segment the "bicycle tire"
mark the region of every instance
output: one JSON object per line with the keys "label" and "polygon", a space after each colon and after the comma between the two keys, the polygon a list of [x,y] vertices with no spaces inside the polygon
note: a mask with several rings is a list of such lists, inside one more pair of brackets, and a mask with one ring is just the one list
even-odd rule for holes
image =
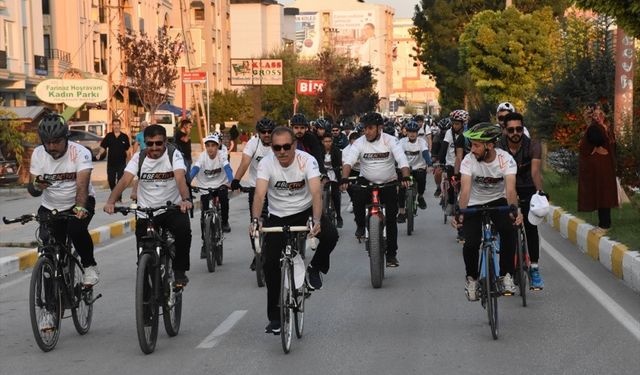
{"label": "bicycle tire", "polygon": [[[41,256],[37,261],[33,269],[30,283],[29,298],[29,305],[31,325],[35,340],[38,346],[42,351],[47,352],[55,348],[59,338],[62,313],[62,306],[61,295],[57,287],[57,283],[54,278],[55,272],[53,261],[45,256]],[[45,331],[40,329],[40,319],[44,318],[43,314],[48,312],[52,315],[53,328]]]}
{"label": "bicycle tire", "polygon": [[[174,279],[174,273],[171,260],[165,258],[165,271],[162,283],[164,295],[162,306],[163,317],[163,321],[165,328],[165,330],[170,337],[174,337],[179,333],[181,322],[182,300],[182,293],[172,290]],[[173,303],[170,307],[171,300],[171,296],[173,296]]]}
{"label": "bicycle tire", "polygon": [[412,188],[408,188],[406,191],[406,206],[407,228],[407,235],[411,236],[414,229],[414,216],[415,212],[414,199],[414,192]]}
{"label": "bicycle tire", "polygon": [[206,259],[207,268],[208,272],[215,272],[216,265],[215,254],[215,239],[213,238],[213,234],[215,223],[212,227],[212,221],[215,219],[209,214],[205,214],[204,221],[205,219],[204,231],[205,229],[204,238],[204,243]]}
{"label": "bicycle tire", "polygon": [[91,301],[92,297],[93,289],[88,287],[85,291],[82,281],[83,274],[84,272],[76,261],[70,260],[70,265],[75,271],[70,273],[70,280],[73,287],[73,295],[69,297],[73,298],[71,311],[72,313],[72,319],[77,332],[81,335],[88,333],[92,320],[93,304],[87,304],[87,300]]}
{"label": "bicycle tire", "polygon": [[156,279],[156,270],[153,264],[154,260],[150,254],[143,254],[139,259],[136,278],[135,304],[136,316],[136,326],[138,339],[140,347],[143,353],[148,354],[152,353],[155,349],[158,331],[158,323],[159,307],[155,297]]}
{"label": "bicycle tire", "polygon": [[[498,302],[497,300],[499,292],[497,283],[497,279],[493,262],[494,262],[493,256],[488,256],[485,263],[487,268],[486,271],[485,285],[487,292],[487,313],[493,339],[497,341],[498,335]],[[486,250],[490,255],[491,249],[486,249]]]}
{"label": "bicycle tire", "polygon": [[218,266],[221,266],[223,263],[224,250],[223,247],[223,236],[222,227],[218,225],[217,231],[216,244],[215,255],[215,259]]}
{"label": "bicycle tire", "polygon": [[[306,295],[306,284],[304,281],[303,284],[300,288],[293,288],[293,298],[295,302],[294,317],[296,337],[299,339],[302,338],[304,330],[304,310]],[[295,278],[294,277],[293,272],[293,268],[290,268],[291,272],[291,279]]]}
{"label": "bicycle tire", "polygon": [[525,307],[527,306],[527,290],[529,285],[528,278],[528,270],[526,264],[526,257],[525,253],[527,244],[526,241],[526,235],[520,226],[518,230],[517,243],[517,250],[516,255],[517,259],[516,270],[516,279],[518,282],[519,289],[522,301],[522,306]]}
{"label": "bicycle tire", "polygon": [[281,341],[284,353],[289,353],[291,346],[293,331],[293,322],[292,295],[291,291],[294,280],[291,278],[292,272],[289,270],[293,267],[286,258],[282,263],[281,273],[280,294],[280,301]]}
{"label": "bicycle tire", "polygon": [[367,246],[369,254],[371,283],[373,288],[381,288],[384,275],[384,256],[382,236],[382,219],[377,215],[371,215],[368,219],[368,228],[369,236],[367,240]]}

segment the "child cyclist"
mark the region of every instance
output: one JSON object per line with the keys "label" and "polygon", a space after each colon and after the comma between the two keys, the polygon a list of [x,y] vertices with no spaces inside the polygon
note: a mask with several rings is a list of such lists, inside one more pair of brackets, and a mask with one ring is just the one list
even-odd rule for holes
{"label": "child cyclist", "polygon": [[[197,160],[192,167],[190,173],[190,177],[193,186],[215,189],[228,186],[233,179],[233,173],[226,154],[219,149],[220,145],[220,140],[218,134],[211,134],[204,138],[205,148],[205,152],[202,152]],[[221,207],[222,228],[224,232],[230,232],[230,227],[228,222],[229,216],[229,202],[227,189],[223,188],[214,193],[206,193],[201,196],[201,223],[202,233],[204,233],[204,227],[203,214],[208,208],[213,197],[217,195],[219,199]],[[204,243],[201,252],[201,259],[205,259],[204,247]]]}

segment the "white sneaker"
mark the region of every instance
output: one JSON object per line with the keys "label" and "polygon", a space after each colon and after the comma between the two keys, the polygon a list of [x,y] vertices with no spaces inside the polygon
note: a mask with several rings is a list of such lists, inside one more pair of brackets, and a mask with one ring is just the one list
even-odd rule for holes
{"label": "white sneaker", "polygon": [[503,295],[513,295],[516,293],[517,289],[513,281],[512,277],[508,272],[503,278],[502,276]]}
{"label": "white sneaker", "polygon": [[478,281],[477,281],[470,276],[467,276],[466,282],[465,285],[465,293],[469,301],[477,301],[478,299],[477,291],[478,287]]}
{"label": "white sneaker", "polygon": [[353,212],[353,203],[350,203],[347,210],[350,214],[351,213]]}
{"label": "white sneaker", "polygon": [[97,268],[97,266],[89,266],[91,267],[87,267],[83,270],[85,271],[83,279],[83,284],[87,286],[92,286],[98,283],[99,281],[99,272]]}
{"label": "white sneaker", "polygon": [[54,318],[52,313],[48,311],[44,311],[41,318],[39,322],[39,329],[44,332],[45,331],[49,331],[54,329],[55,325]]}

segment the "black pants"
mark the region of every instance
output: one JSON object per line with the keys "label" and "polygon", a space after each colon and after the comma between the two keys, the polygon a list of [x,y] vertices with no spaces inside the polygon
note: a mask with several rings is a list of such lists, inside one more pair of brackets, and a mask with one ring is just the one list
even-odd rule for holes
{"label": "black pants", "polygon": [[[107,163],[107,173],[108,183],[111,191],[116,186],[119,180],[123,177],[124,171],[126,164],[117,164]],[[117,199],[121,201],[121,196]]]}
{"label": "black pants", "polygon": [[228,193],[227,189],[222,189],[217,191],[213,193],[209,193],[201,195],[201,214],[200,218],[201,230],[201,236],[204,246],[204,212],[210,208],[210,203],[212,199],[216,196],[218,197],[220,203],[220,207],[221,211],[220,214],[222,222],[228,224],[229,214],[229,202]]}
{"label": "black pants", "polygon": [[[412,170],[411,173],[417,185],[417,190],[418,196],[423,196],[426,188],[426,170],[422,169],[418,169],[416,170]],[[398,204],[400,208],[405,208],[406,202],[406,190],[404,187],[400,187],[398,197]]]}
{"label": "black pants", "polygon": [[[447,199],[448,204],[454,205],[456,202],[457,196],[456,191],[452,183],[450,182],[448,192],[447,191],[448,201]],[[454,167],[452,166],[445,166],[445,170],[447,175],[447,177],[451,182],[451,177],[454,176]]]}
{"label": "black pants", "polygon": [[[482,218],[481,214],[464,214],[463,231],[465,242],[463,248],[463,254],[466,271],[466,275],[477,279],[479,275],[478,269],[479,259],[479,252],[482,239]],[[516,231],[513,222],[508,213],[504,212],[493,212],[490,214],[491,220],[500,235],[500,275],[503,276],[508,273],[513,276],[514,272],[514,253],[516,241]],[[508,204],[506,199],[499,199],[490,203],[486,206],[500,206]]]}
{"label": "black pants", "polygon": [[[248,192],[249,212],[250,220],[252,217],[252,209],[254,198],[255,192],[255,188],[251,188]],[[268,201],[266,196],[265,195],[261,216],[262,218],[266,218],[268,215]]]}
{"label": "black pants", "polygon": [[609,229],[611,226],[611,208],[599,208],[598,211],[598,218],[599,224],[597,225],[601,228],[605,229]]}
{"label": "black pants", "polygon": [[[81,219],[73,218],[57,220],[49,224],[58,243],[65,243],[67,238],[70,238],[76,251],[80,255],[82,267],[96,266],[94,255],[94,245],[88,230],[88,227],[95,212],[95,197],[89,196],[86,203],[86,209],[90,212],[85,218]],[[40,225],[39,237],[45,242],[50,234],[47,231],[45,225]],[[52,211],[42,206],[38,208],[38,214],[46,214]]]}
{"label": "black pants", "polygon": [[[351,185],[349,185],[348,189],[347,187],[347,192],[350,198],[351,202],[353,202],[353,191],[354,187]],[[352,169],[349,175],[349,177],[358,177],[360,172]]]}
{"label": "black pants", "polygon": [[[286,244],[284,234],[280,233],[269,233],[265,235],[264,258],[264,269],[268,298],[267,311],[268,319],[271,321],[280,319],[278,306],[279,302],[281,274],[280,269],[280,261],[282,249]],[[330,220],[323,216],[321,222],[321,231],[317,237],[319,243],[314,255],[310,263],[312,267],[326,274],[330,267],[330,255],[337,243],[338,239],[338,233],[336,228],[332,226]],[[312,213],[311,208],[300,213],[285,217],[278,217],[270,214],[263,226],[267,227],[288,225],[293,226],[302,226],[306,225],[309,217]]]}
{"label": "black pants", "polygon": [[338,182],[330,181],[328,182],[327,183],[326,188],[330,189],[331,198],[333,202],[334,209],[336,213],[336,218],[341,218],[341,191],[340,191]]}
{"label": "black pants", "polygon": [[[393,185],[380,190],[379,197],[381,202],[385,208],[385,219],[387,239],[386,256],[396,256],[398,247],[397,244],[397,223],[396,219],[398,210],[398,199],[397,188]],[[371,196],[370,191],[354,186],[353,204],[354,208],[354,215],[355,221],[358,227],[366,227],[365,207],[371,202]],[[365,184],[361,182],[359,184]]]}
{"label": "black pants", "polygon": [[537,226],[530,223],[528,219],[528,215],[530,210],[530,204],[531,196],[536,193],[535,187],[530,187],[526,188],[517,188],[517,192],[520,204],[519,204],[523,217],[525,231],[527,238],[528,249],[531,262],[537,263],[539,259],[539,236]]}
{"label": "black pants", "polygon": [[[170,231],[173,235],[175,239],[175,244],[176,254],[173,263],[174,270],[183,271],[189,270],[190,266],[190,261],[189,256],[192,238],[189,217],[187,213],[171,211],[154,217],[154,223],[158,226]],[[136,225],[136,238],[138,243],[145,234],[149,220],[144,218],[138,218]]]}

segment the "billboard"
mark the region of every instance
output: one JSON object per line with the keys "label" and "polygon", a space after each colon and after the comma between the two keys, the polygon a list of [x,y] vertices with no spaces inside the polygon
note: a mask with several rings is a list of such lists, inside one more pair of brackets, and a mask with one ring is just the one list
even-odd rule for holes
{"label": "billboard", "polygon": [[304,57],[313,57],[320,51],[320,21],[317,12],[302,12],[295,16],[296,31],[295,44],[295,48],[297,53]]}
{"label": "billboard", "polygon": [[283,77],[283,64],[281,59],[231,59],[231,85],[245,86],[256,85],[282,85]]}
{"label": "billboard", "polygon": [[79,107],[86,103],[99,103],[108,99],[109,87],[107,81],[96,79],[47,79],[38,84],[35,91],[38,98],[46,103],[58,104],[63,103],[72,107]]}
{"label": "billboard", "polygon": [[314,96],[323,91],[324,86],[326,81],[322,80],[298,79],[296,87],[296,91],[298,95]]}
{"label": "billboard", "polygon": [[333,44],[337,52],[345,54],[358,60],[361,66],[365,66],[369,65],[375,68],[381,68],[381,62],[384,63],[385,43],[386,35],[384,34],[385,30],[382,26],[378,24],[375,10],[367,10],[363,11],[336,11],[332,12],[332,26],[336,31],[334,38]]}

